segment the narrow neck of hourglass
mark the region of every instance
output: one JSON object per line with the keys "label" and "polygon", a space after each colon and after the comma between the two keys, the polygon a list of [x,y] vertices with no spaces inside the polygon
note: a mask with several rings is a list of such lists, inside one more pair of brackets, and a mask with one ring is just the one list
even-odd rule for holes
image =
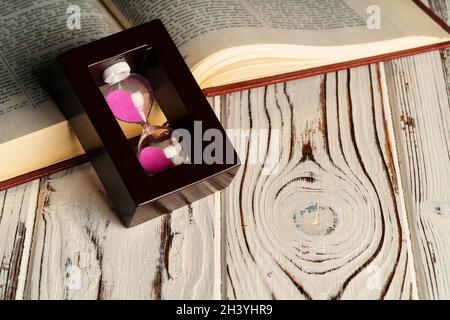
{"label": "narrow neck of hourglass", "polygon": [[143,129],[143,133],[148,134],[146,135],[151,134],[151,133],[155,128],[155,126],[154,126],[147,120],[142,122],[141,121],[141,125]]}

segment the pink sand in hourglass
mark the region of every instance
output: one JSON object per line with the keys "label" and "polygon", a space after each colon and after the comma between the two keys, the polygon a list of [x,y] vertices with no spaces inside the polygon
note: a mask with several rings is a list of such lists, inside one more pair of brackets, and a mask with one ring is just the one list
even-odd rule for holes
{"label": "pink sand in hourglass", "polygon": [[159,173],[168,169],[172,167],[173,165],[172,161],[166,158],[165,154],[160,148],[156,147],[147,147],[142,149],[139,155],[139,160],[143,168],[152,173]]}
{"label": "pink sand in hourglass", "polygon": [[116,118],[123,121],[134,123],[138,123],[142,121],[142,119],[138,111],[135,107],[131,97],[131,93],[126,90],[114,90],[107,94],[106,100],[111,110]]}

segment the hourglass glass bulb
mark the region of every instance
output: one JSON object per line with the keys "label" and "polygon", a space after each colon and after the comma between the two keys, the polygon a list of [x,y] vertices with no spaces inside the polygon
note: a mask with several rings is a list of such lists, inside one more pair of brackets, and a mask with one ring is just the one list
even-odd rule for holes
{"label": "hourglass glass bulb", "polygon": [[103,75],[104,81],[109,84],[105,93],[105,97],[110,108],[116,118],[125,122],[138,123],[145,123],[152,107],[153,99],[153,93],[147,80],[140,75],[132,73],[129,65],[125,62],[119,62],[105,69]]}
{"label": "hourglass glass bulb", "polygon": [[103,74],[104,80],[109,86],[105,93],[105,97],[108,104],[115,117],[120,120],[133,123],[140,123],[143,127],[143,131],[138,146],[138,157],[142,166],[148,173],[153,174],[164,171],[174,166],[182,163],[182,149],[180,144],[175,140],[171,138],[172,130],[167,127],[156,127],[151,125],[147,120],[153,101],[153,94],[147,80],[140,75],[131,73],[131,69],[126,62],[119,62],[105,69]]}

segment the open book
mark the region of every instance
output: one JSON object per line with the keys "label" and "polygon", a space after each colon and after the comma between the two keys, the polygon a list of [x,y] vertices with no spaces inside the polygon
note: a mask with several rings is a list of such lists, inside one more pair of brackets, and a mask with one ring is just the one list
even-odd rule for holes
{"label": "open book", "polygon": [[[338,69],[443,47],[450,45],[449,29],[413,0],[227,0],[102,0],[78,0],[75,7],[70,0],[51,0],[33,1],[3,2],[0,12],[1,43],[0,58],[0,190],[80,162],[83,151],[77,139],[41,83],[40,76],[58,55],[70,49],[130,27],[158,18],[162,20],[205,94],[211,95]],[[123,131],[130,138],[141,133],[139,126],[123,125]],[[156,124],[164,122],[164,117],[156,107],[151,121]],[[79,12],[79,21],[74,20]],[[78,161],[67,161],[76,157]]]}

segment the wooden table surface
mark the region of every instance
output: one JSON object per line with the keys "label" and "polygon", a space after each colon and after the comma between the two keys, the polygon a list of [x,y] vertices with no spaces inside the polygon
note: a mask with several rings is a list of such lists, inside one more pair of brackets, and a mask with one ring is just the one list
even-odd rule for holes
{"label": "wooden table surface", "polygon": [[[0,193],[0,299],[182,299],[385,299],[450,298],[450,51],[446,50],[387,62],[227,95],[210,100],[225,127],[258,130],[271,129],[268,139],[233,139],[243,164],[231,186],[226,190],[132,229],[125,229],[113,215],[110,202],[90,165],[86,164]],[[263,165],[249,161],[249,151],[261,142],[266,150],[261,159],[268,161],[273,148],[279,143],[277,174],[265,175]],[[450,0],[425,1],[436,12],[449,22]]]}

